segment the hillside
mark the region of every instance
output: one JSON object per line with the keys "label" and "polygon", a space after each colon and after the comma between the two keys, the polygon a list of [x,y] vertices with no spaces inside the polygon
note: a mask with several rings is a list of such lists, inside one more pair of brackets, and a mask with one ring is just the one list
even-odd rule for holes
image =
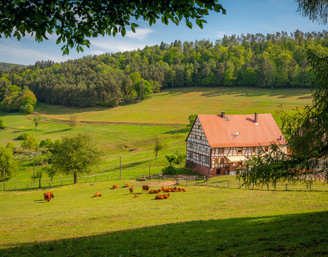
{"label": "hillside", "polygon": [[26,66],[24,65],[16,64],[8,63],[0,62],[0,71],[6,71],[4,72],[8,71],[13,68],[17,66],[20,69]]}
{"label": "hillside", "polygon": [[[169,44],[162,43],[154,46],[147,46],[142,50],[120,53],[88,56],[75,60],[69,60],[60,64],[49,61],[42,61],[7,74],[3,74],[0,80],[0,91],[12,84],[21,87],[28,86],[35,94],[39,102],[53,103],[73,107],[118,106],[143,100],[151,97],[154,92],[158,92],[162,89],[200,86],[205,87],[238,87],[279,88],[312,88],[314,77],[306,57],[306,50],[311,49],[320,55],[326,55],[328,51],[328,35],[326,31],[305,33],[298,30],[293,33],[279,32],[275,34],[238,35],[225,36],[220,40],[213,42],[206,40],[191,42],[182,42],[177,40]],[[7,96],[2,94],[1,99]]]}
{"label": "hillside", "polygon": [[81,121],[106,122],[117,122],[147,124],[188,124],[188,115],[195,114],[219,114],[223,111],[226,111],[227,115],[232,114],[270,113],[271,113],[280,127],[281,122],[276,112],[281,104],[285,110],[289,113],[297,106],[301,108],[307,104],[311,104],[311,91],[308,89],[261,89],[234,87],[206,88],[195,87],[191,88],[179,88],[166,90],[156,94],[151,98],[136,104],[129,104],[114,108],[78,108],[66,107],[58,105],[38,104],[35,111],[43,115],[44,117],[61,120],[68,120],[71,114],[76,113]]}

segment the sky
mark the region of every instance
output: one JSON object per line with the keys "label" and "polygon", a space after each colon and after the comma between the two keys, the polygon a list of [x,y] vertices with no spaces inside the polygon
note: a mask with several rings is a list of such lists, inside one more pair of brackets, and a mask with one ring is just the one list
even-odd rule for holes
{"label": "sky", "polygon": [[90,39],[91,44],[90,48],[84,47],[84,52],[77,53],[76,49],[70,49],[70,54],[63,56],[61,49],[62,44],[56,44],[57,35],[50,35],[48,40],[38,43],[31,36],[27,36],[19,41],[15,38],[5,38],[3,35],[0,41],[0,62],[29,65],[42,60],[52,60],[56,62],[61,62],[70,59],[76,59],[88,55],[128,51],[158,44],[158,46],[161,42],[170,43],[175,40],[188,41],[207,39],[214,42],[225,35],[248,33],[253,34],[260,33],[264,34],[284,31],[293,32],[298,29],[304,32],[327,30],[327,25],[320,25],[316,22],[312,22],[306,17],[302,17],[297,10],[298,4],[291,0],[221,0],[217,1],[226,9],[226,15],[212,11],[205,19],[207,22],[201,30],[195,23],[191,30],[186,26],[184,20],[177,26],[170,21],[169,25],[162,24],[159,20],[155,25],[149,26],[149,24],[141,19],[133,21],[139,25],[135,33],[128,29],[125,37],[118,35],[115,37],[109,36],[93,38]]}

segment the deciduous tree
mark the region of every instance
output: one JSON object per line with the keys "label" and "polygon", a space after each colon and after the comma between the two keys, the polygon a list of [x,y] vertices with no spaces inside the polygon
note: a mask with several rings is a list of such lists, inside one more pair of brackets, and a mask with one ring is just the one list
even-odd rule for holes
{"label": "deciduous tree", "polygon": [[71,136],[63,137],[61,144],[56,147],[55,146],[56,152],[53,157],[53,168],[65,174],[73,174],[74,178],[74,183],[77,183],[77,175],[83,173],[90,173],[93,168],[99,164],[101,154],[90,133],[80,133]]}

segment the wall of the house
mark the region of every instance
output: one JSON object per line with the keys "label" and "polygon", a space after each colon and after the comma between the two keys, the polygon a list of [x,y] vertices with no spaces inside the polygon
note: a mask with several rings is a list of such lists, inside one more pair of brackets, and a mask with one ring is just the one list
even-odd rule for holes
{"label": "wall of the house", "polygon": [[187,147],[186,151],[187,155],[187,161],[191,161],[206,168],[210,168],[211,148],[207,140],[204,132],[200,122],[199,121],[198,117],[197,117],[186,141],[187,141]]}

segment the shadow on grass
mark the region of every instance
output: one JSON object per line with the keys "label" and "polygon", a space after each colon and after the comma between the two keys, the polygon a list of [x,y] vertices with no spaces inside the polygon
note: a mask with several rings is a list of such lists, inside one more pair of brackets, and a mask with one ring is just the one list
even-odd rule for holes
{"label": "shadow on grass", "polygon": [[189,132],[191,128],[190,127],[186,127],[184,128],[180,128],[182,129],[168,131],[162,134],[176,134],[183,133],[187,133]]}
{"label": "shadow on grass", "polygon": [[[327,228],[328,212],[317,212],[258,217],[235,218],[213,217],[213,219],[176,223],[172,219],[173,223],[139,228],[135,225],[131,225],[130,229],[85,237],[72,238],[67,240],[56,240],[17,246],[13,244],[2,243],[2,247],[11,248],[0,250],[0,256],[26,256],[30,255],[37,256],[83,256],[87,255],[94,256],[195,256],[303,256],[328,256]],[[236,208],[236,212],[242,212]]]}
{"label": "shadow on grass", "polygon": [[64,129],[55,131],[47,132],[44,134],[50,134],[64,132],[69,131],[74,129],[72,128],[68,128]]}

